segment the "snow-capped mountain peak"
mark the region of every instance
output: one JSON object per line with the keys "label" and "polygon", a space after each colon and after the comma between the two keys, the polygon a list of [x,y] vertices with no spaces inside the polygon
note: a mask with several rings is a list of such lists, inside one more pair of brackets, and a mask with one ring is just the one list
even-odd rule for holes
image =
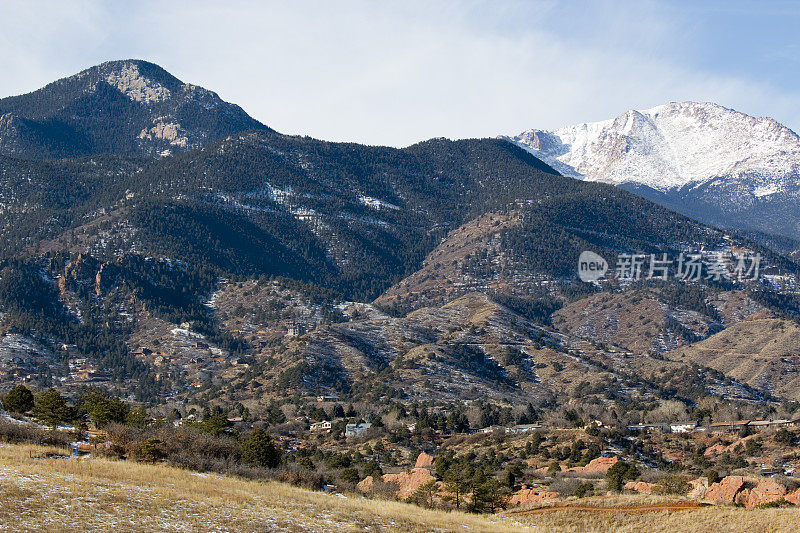
{"label": "snow-capped mountain peak", "polygon": [[781,190],[783,180],[797,177],[800,166],[800,139],[796,133],[770,118],[756,118],[713,103],[673,102],[644,110],[630,110],[613,119],[565,127],[555,131],[531,130],[507,139],[522,146],[564,174],[587,180],[617,184],[636,183],[662,191],[698,185],[720,177],[747,178],[759,192]]}

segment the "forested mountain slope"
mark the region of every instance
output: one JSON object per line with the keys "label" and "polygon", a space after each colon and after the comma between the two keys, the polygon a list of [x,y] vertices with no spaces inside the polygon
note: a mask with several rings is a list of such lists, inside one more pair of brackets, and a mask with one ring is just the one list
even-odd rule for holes
{"label": "forested mountain slope", "polygon": [[[232,383],[248,392],[242,400],[255,401],[290,390],[312,393],[329,389],[365,396],[377,378],[391,384],[386,394],[408,394],[401,385],[407,370],[427,368],[438,375],[429,397],[452,399],[448,386],[459,380],[462,393],[497,390],[500,399],[517,399],[533,390],[546,399],[569,377],[554,375],[546,387],[534,367],[543,326],[558,341],[541,357],[572,360],[551,367],[603,369],[612,352],[596,347],[605,342],[636,350],[650,364],[649,350],[662,351],[705,337],[725,325],[705,299],[736,290],[778,315],[797,313],[797,298],[784,288],[797,280],[797,264],[735,235],[708,227],[619,188],[563,176],[526,150],[500,139],[430,140],[402,149],[329,142],[273,132],[207,92],[191,89],[155,66],[140,61],[103,64],[30,95],[0,100],[0,109],[32,121],[63,120],[84,132],[65,134],[72,147],[60,152],[48,144],[17,144],[0,159],[0,363],[8,360],[9,375],[22,375],[45,386],[74,374],[75,359],[83,360],[117,386],[147,399],[237,394],[225,387]],[[677,254],[700,251],[760,253],[774,277],[745,286],[733,280],[643,281],[630,285],[613,278],[617,254]],[[650,291],[648,309],[664,305],[644,344],[628,343],[638,328],[626,325],[610,336],[594,335],[590,323],[567,309],[553,330],[553,313],[602,289],[627,295],[642,287]],[[600,285],[577,281],[577,258],[586,249],[602,255],[613,269]],[[172,113],[186,129],[186,145],[138,133],[164,113]],[[520,329],[497,326],[501,320],[453,312],[468,294],[492,316],[529,321]],[[576,363],[569,351],[587,341],[598,360]],[[444,331],[434,335],[418,322],[429,313]],[[717,390],[716,376],[703,377],[702,390]],[[697,328],[685,317],[698,312]],[[514,344],[524,351],[497,348]]]}
{"label": "forested mountain slope", "polygon": [[53,158],[105,153],[155,155],[199,147],[204,143],[242,130],[254,128],[267,129],[264,125],[248,116],[240,107],[224,102],[214,93],[201,87],[182,82],[157,65],[139,60],[124,60],[104,63],[53,83],[32,93],[0,99],[0,154],[26,158]]}

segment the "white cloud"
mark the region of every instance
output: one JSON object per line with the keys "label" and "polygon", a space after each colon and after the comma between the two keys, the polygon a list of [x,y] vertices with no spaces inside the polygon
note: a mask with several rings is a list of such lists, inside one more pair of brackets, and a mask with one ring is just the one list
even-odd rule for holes
{"label": "white cloud", "polygon": [[376,144],[405,145],[434,136],[467,137],[514,133],[532,127],[554,128],[566,124],[612,117],[630,108],[649,107],[672,100],[710,100],[753,114],[768,114],[792,127],[800,124],[798,91],[781,90],[759,81],[710,74],[680,62],[681,53],[691,53],[685,34],[695,30],[679,17],[652,4],[630,4],[624,9],[607,4],[592,4],[587,15],[572,4],[562,5],[554,2],[497,4],[476,2],[410,3],[350,2],[269,3],[255,2],[152,2],[141,4],[57,3],[35,9],[27,3],[2,3],[0,20],[13,20],[12,31],[0,37],[0,70],[11,74],[0,78],[0,95],[31,90],[53,79],[107,59],[137,57],[157,62],[181,79],[210,88],[277,130],[334,140],[348,140]]}

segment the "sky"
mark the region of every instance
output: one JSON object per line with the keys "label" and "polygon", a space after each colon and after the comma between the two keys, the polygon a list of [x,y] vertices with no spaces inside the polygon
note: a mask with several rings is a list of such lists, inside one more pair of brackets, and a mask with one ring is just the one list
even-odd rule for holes
{"label": "sky", "polygon": [[711,101],[756,116],[769,116],[800,132],[800,1],[653,2],[571,1],[323,1],[152,1],[129,2],[0,0],[0,96],[21,94],[104,61],[131,58],[153,61],[184,81],[209,88],[277,131],[331,140],[403,146],[434,137],[463,138],[516,134],[530,128],[545,129],[615,117],[630,109],[645,109],[671,101]]}

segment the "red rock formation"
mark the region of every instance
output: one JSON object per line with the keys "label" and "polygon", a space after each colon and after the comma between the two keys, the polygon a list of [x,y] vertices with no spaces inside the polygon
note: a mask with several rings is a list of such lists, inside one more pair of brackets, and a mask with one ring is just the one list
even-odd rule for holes
{"label": "red rock formation", "polygon": [[[751,489],[744,489],[740,495],[742,497],[737,496],[737,503],[740,499],[747,509],[751,509],[759,505],[777,501],[785,497],[786,493],[786,488],[772,479],[758,479],[755,487]],[[754,478],[748,478],[749,481]]]}
{"label": "red rock formation", "polygon": [[586,466],[580,467],[574,467],[569,469],[567,471],[585,473],[597,473],[595,472],[606,473],[615,464],[620,460],[616,457],[598,457],[589,462]]}
{"label": "red rock formation", "polygon": [[414,468],[421,468],[433,465],[434,457],[424,452],[423,452],[418,455]]}
{"label": "red rock formation", "polygon": [[654,483],[650,483],[641,481],[630,481],[625,484],[624,489],[629,491],[647,494],[651,494],[658,485]]}
{"label": "red rock formation", "polygon": [[435,479],[427,468],[415,468],[409,471],[396,474],[384,474],[382,480],[386,483],[397,483],[399,487],[397,497],[401,499],[405,499],[412,495],[419,487],[426,483]]}
{"label": "red rock formation", "polygon": [[371,492],[374,484],[374,480],[373,476],[368,476],[356,485],[357,489],[363,493],[367,493]]}
{"label": "red rock formation", "polygon": [[711,503],[724,504],[733,504],[738,493],[743,487],[746,479],[741,476],[727,476],[720,481],[711,485],[707,490],[704,501]]}
{"label": "red rock formation", "polygon": [[557,501],[561,499],[557,492],[550,492],[545,490],[534,488],[522,488],[522,489],[514,493],[509,500],[509,506],[516,506],[546,501]]}
{"label": "red rock formation", "polygon": [[727,452],[733,452],[738,445],[746,446],[747,441],[760,436],[760,434],[754,434],[739,439],[727,446],[720,443],[718,443],[708,448],[703,454],[707,457],[712,457]]}
{"label": "red rock formation", "polygon": [[723,443],[718,443],[709,447],[705,450],[704,455],[707,459],[721,454],[725,451],[726,447]]}
{"label": "red rock formation", "polygon": [[796,505],[800,506],[800,489],[798,489],[790,493],[785,496],[786,501],[787,501],[795,505]]}
{"label": "red rock formation", "polygon": [[681,462],[685,460],[685,454],[681,451],[669,450],[665,450],[662,454],[663,458],[668,461],[677,462]]}
{"label": "red rock formation", "polygon": [[[712,485],[707,490],[704,501],[712,503],[725,504],[741,504],[750,509],[756,506],[777,501],[786,496],[787,490],[773,479],[736,476],[727,476],[719,482]],[[795,498],[794,493],[788,497]],[[800,493],[796,496],[800,501]]]}
{"label": "red rock formation", "polygon": [[705,498],[709,486],[707,477],[701,477],[688,482],[693,487],[687,494],[687,498],[695,500],[701,500]]}

